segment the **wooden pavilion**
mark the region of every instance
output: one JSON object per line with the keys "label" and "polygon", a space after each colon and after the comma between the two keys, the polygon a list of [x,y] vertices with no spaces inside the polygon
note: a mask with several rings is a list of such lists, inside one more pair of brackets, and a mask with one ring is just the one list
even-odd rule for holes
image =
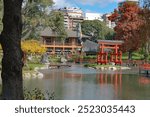
{"label": "wooden pavilion", "polygon": [[[98,41],[99,45],[99,51],[97,57],[97,63],[100,64],[107,64],[109,62],[114,62],[116,64],[122,64],[122,52],[120,50],[120,46],[124,43],[123,41],[115,40],[100,40]],[[108,60],[108,54],[110,54],[110,60]]]}
{"label": "wooden pavilion", "polygon": [[[73,53],[77,51],[77,50],[82,48],[81,42],[80,42],[78,38],[79,38],[77,34],[77,31],[74,31],[69,29],[65,29],[66,33],[67,33],[67,37],[63,40],[65,41],[63,43],[62,40],[58,37],[60,37],[58,33],[52,30],[50,30],[52,29],[48,27],[44,29],[41,33],[41,40],[43,47],[47,48],[47,52],[50,52],[52,54],[65,53],[63,52],[67,53],[70,52],[68,53]],[[82,40],[85,40],[89,38],[89,36],[83,35],[82,36]]]}

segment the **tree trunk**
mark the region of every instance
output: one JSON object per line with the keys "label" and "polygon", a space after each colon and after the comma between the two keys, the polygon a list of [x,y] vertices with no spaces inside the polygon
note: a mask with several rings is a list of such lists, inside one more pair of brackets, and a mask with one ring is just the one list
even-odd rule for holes
{"label": "tree trunk", "polygon": [[129,51],[128,54],[128,60],[132,60],[132,51]]}
{"label": "tree trunk", "polygon": [[147,60],[148,60],[149,52],[149,42],[147,42],[145,46],[144,59]]}
{"label": "tree trunk", "polygon": [[17,100],[24,99],[23,94],[23,88],[22,69],[23,64],[22,60],[23,54],[21,48],[21,39],[22,25],[21,12],[22,0],[3,0],[4,2],[4,7],[3,26],[3,30],[1,34],[1,38],[0,41],[2,45],[3,52],[2,67],[2,99],[15,100]]}

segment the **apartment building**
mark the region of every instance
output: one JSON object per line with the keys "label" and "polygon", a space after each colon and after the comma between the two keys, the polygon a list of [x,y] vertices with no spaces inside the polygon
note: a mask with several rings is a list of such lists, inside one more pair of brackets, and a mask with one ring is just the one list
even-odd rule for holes
{"label": "apartment building", "polygon": [[116,25],[115,22],[110,21],[108,18],[110,15],[111,17],[111,13],[106,13],[108,14],[105,14],[102,16],[103,20],[106,24],[107,27],[108,25],[108,27],[113,29]]}
{"label": "apartment building", "polygon": [[72,7],[72,8],[65,7],[58,10],[62,11],[64,14],[64,24],[66,29],[72,29],[72,30],[76,29],[77,24],[82,22],[84,19],[84,15],[83,11],[79,8]]}
{"label": "apartment building", "polygon": [[85,20],[98,20],[103,21],[103,17],[102,19],[103,14],[99,13],[85,13]]}

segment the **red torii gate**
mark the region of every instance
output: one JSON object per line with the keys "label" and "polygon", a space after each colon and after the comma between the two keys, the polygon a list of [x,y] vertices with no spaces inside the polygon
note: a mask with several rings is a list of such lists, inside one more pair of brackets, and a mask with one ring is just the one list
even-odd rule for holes
{"label": "red torii gate", "polygon": [[[98,52],[97,59],[97,63],[100,64],[107,64],[109,62],[114,62],[116,64],[122,64],[122,53],[123,52],[119,51],[119,47],[124,43],[123,41],[115,40],[99,40],[98,42],[100,47],[100,51]],[[113,53],[110,53],[110,61],[108,61],[108,52],[105,52],[105,49],[112,49],[114,50]]]}

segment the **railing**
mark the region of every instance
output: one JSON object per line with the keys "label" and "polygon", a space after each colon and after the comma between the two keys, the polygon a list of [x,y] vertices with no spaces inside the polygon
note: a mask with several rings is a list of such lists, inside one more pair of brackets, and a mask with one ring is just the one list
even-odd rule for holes
{"label": "railing", "polygon": [[139,66],[139,67],[145,63],[147,63],[143,60],[123,60],[123,63],[127,66]]}
{"label": "railing", "polygon": [[63,43],[65,44],[58,42],[53,43],[49,42],[46,42],[45,45],[50,45],[55,46],[59,45],[57,46],[75,46],[73,45],[77,46],[81,46],[81,44],[77,43]]}
{"label": "railing", "polygon": [[141,66],[140,64],[140,69],[146,70],[150,70],[150,64],[142,64]]}

